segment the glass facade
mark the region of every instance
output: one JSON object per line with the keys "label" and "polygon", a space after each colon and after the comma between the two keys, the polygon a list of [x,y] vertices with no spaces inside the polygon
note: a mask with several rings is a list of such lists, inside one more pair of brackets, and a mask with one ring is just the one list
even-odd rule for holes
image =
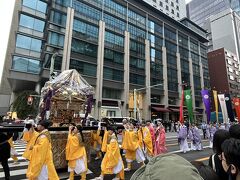
{"label": "glass facade", "polygon": [[43,13],[46,13],[47,5],[46,3],[40,0],[23,0],[22,2],[23,6],[28,7],[32,9],[36,10]]}
{"label": "glass facade", "polygon": [[50,32],[49,37],[48,43],[55,46],[58,46],[63,48],[64,42],[64,35],[59,34],[54,32]]}
{"label": "glass facade", "polygon": [[13,58],[12,69],[23,72],[38,74],[39,73],[41,68],[41,64],[40,61],[28,58],[17,56],[13,56]]}
{"label": "glass facade", "polygon": [[70,69],[75,69],[81,74],[89,76],[96,77],[96,73],[97,67],[96,65],[80,61],[71,59],[70,64]]}
{"label": "glass facade", "polygon": [[81,54],[88,56],[95,57],[96,59],[97,55],[97,45],[91,44],[80,40],[74,39],[72,39],[72,52],[78,53]]}
{"label": "glass facade", "polygon": [[66,18],[67,18],[66,14],[55,11],[51,11],[51,15],[50,20],[54,23],[61,26],[65,27],[66,25]]}
{"label": "glass facade", "polygon": [[33,38],[26,36],[18,34],[17,36],[16,43],[16,47],[26,49],[32,51],[40,52],[41,51],[42,41],[38,39]]}
{"label": "glass facade", "polygon": [[103,78],[105,79],[119,81],[123,81],[123,71],[118,70],[106,67],[104,67],[103,72]]}
{"label": "glass facade", "polygon": [[39,19],[34,18],[26,15],[25,14],[21,14],[20,17],[19,25],[30,29],[34,29],[32,30],[43,32],[45,24],[45,22]]}

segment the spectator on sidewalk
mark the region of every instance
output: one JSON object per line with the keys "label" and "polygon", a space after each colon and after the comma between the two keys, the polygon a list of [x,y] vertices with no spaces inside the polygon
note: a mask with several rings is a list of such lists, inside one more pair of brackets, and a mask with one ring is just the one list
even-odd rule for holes
{"label": "spectator on sidewalk", "polygon": [[230,138],[230,135],[228,131],[224,130],[219,130],[214,134],[213,141],[213,150],[214,154],[210,156],[209,161],[209,165],[217,174],[220,180],[227,180],[228,176],[225,172],[222,166],[221,159],[222,150],[221,146],[225,140]]}
{"label": "spectator on sidewalk", "polygon": [[221,157],[223,169],[227,172],[229,176],[228,179],[233,180],[240,180],[240,141],[239,139],[231,138],[226,140],[225,140],[221,147],[222,147],[222,155]]}
{"label": "spectator on sidewalk", "polygon": [[132,176],[130,180],[203,180],[198,171],[192,164],[182,157],[175,154],[162,154],[164,155],[159,155],[151,159],[148,164],[138,169]]}

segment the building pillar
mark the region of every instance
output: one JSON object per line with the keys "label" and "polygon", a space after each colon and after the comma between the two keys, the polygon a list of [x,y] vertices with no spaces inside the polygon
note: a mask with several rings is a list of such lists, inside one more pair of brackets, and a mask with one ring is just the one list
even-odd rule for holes
{"label": "building pillar", "polygon": [[[167,69],[167,56],[166,47],[163,46],[162,49],[162,54],[163,70],[163,84],[164,94],[164,98],[163,102],[166,108],[167,107],[169,106],[168,99],[168,84]],[[165,120],[169,120],[169,114],[167,111],[165,114]]]}
{"label": "building pillar", "polygon": [[177,67],[178,81],[179,86],[178,87],[179,96],[178,101],[178,105],[180,105],[182,93],[182,82],[181,67],[181,62],[180,53],[178,53],[180,52],[176,53],[177,61]]}
{"label": "building pillar", "polygon": [[129,32],[125,31],[124,48],[124,83],[123,98],[124,104],[122,110],[122,114],[124,117],[128,117],[129,115],[129,65],[130,49],[129,45],[130,43],[130,36]]}
{"label": "building pillar", "polygon": [[101,113],[102,97],[103,79],[103,74],[104,56],[104,46],[105,28],[105,22],[104,22],[100,20],[99,23],[99,33],[98,46],[97,63],[97,76],[95,92],[95,100],[96,98],[94,109],[95,110],[94,115],[95,118],[100,120],[101,118]]}
{"label": "building pillar", "polygon": [[150,70],[150,44],[149,40],[145,39],[145,79],[146,92],[144,96],[143,103],[143,117],[146,121],[147,120],[151,119],[151,107],[150,109],[151,103],[151,91],[150,84],[151,80],[150,75],[151,77]]}
{"label": "building pillar", "polygon": [[193,110],[195,110],[195,93],[194,84],[193,73],[192,58],[189,58],[189,64],[190,78],[190,84],[192,95],[192,102]]}
{"label": "building pillar", "polygon": [[65,32],[64,46],[63,53],[62,62],[61,71],[68,70],[70,65],[71,46],[72,40],[73,20],[74,22],[74,9],[69,7],[68,6],[67,12],[67,16]]}

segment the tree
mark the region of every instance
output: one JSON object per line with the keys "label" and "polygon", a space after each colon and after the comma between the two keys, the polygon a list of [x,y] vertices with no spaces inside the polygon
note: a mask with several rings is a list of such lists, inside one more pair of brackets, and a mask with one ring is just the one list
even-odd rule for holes
{"label": "tree", "polygon": [[23,119],[27,118],[30,114],[34,116],[36,116],[38,112],[39,100],[41,99],[37,97],[33,97],[33,101],[31,105],[28,105],[28,97],[31,95],[38,95],[38,93],[34,91],[28,90],[25,91],[21,92],[17,94],[17,97],[15,101],[13,102],[12,107],[13,111],[16,111],[18,116],[18,118]]}

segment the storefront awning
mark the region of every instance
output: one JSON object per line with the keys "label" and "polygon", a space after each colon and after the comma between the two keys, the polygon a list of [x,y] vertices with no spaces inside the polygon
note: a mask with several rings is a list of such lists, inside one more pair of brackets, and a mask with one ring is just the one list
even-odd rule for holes
{"label": "storefront awning", "polygon": [[170,111],[175,112],[179,112],[181,110],[178,108],[169,108]]}
{"label": "storefront awning", "polygon": [[166,108],[158,107],[152,107],[152,109],[158,112],[170,112],[170,110]]}

